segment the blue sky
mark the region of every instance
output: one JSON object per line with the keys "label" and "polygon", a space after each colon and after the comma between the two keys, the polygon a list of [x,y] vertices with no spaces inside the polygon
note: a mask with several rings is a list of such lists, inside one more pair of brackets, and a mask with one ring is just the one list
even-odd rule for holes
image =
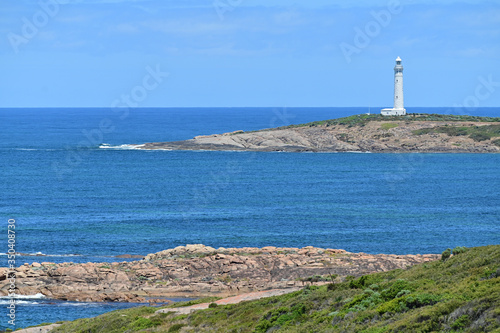
{"label": "blue sky", "polygon": [[[130,103],[142,107],[228,107],[269,106],[284,107],[363,106],[392,107],[394,59],[399,56],[404,60],[405,106],[500,106],[500,1],[417,0],[411,1],[275,0],[0,0],[0,107],[105,107],[124,103],[125,96],[134,96]],[[150,73],[157,71],[156,80]]]}

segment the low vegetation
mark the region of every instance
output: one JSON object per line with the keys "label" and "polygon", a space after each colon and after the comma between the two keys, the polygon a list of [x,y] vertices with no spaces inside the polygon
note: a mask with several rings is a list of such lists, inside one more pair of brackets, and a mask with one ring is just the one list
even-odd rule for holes
{"label": "low vegetation", "polygon": [[204,303],[209,303],[214,302],[221,299],[220,297],[203,297],[205,298],[201,298],[183,302],[177,302],[172,304],[165,307],[163,308],[172,308],[185,307],[199,304]]}
{"label": "low vegetation", "polygon": [[416,135],[421,135],[435,133],[444,133],[450,136],[467,136],[478,142],[487,140],[491,139],[495,137],[500,137],[500,125],[469,126],[452,126],[446,125],[437,127],[420,129],[412,132]]}
{"label": "low vegetation", "polygon": [[[379,114],[364,114],[335,119],[326,120],[294,125],[279,127],[276,129],[281,129],[305,127],[330,126],[343,125],[348,127],[359,126],[365,126],[368,122],[375,121],[385,122],[404,121],[430,121],[453,122],[500,122],[500,117],[483,117],[463,115],[424,114],[412,113],[404,116],[383,116]],[[266,129],[263,131],[270,130],[275,130],[273,129]],[[384,125],[388,127],[392,125]]]}
{"label": "low vegetation", "polygon": [[119,332],[289,332],[362,332],[366,333],[391,332],[500,332],[500,245],[468,249],[461,247],[447,250],[443,260],[418,265],[410,268],[363,276],[358,278],[350,277],[341,283],[331,283],[321,286],[306,286],[303,290],[285,295],[231,305],[218,305],[186,315],[177,315],[173,313],[157,314],[155,308],[145,307],[111,312],[92,319],[82,319],[66,323],[52,332],[104,332],[108,333]]}
{"label": "low vegetation", "polygon": [[444,251],[443,252],[441,258],[442,261],[444,261],[448,260],[451,256],[452,254],[455,256],[465,252],[468,251],[468,248],[458,246],[460,247],[456,247],[452,250],[449,248]]}
{"label": "low vegetation", "polygon": [[387,130],[398,127],[399,125],[396,123],[384,123],[380,125],[383,130]]}

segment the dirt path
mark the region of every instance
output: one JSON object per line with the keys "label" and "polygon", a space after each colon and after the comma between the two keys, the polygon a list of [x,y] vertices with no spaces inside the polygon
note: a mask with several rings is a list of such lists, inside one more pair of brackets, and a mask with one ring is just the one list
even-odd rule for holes
{"label": "dirt path", "polygon": [[[219,305],[236,304],[245,301],[255,300],[268,297],[275,296],[283,295],[289,293],[300,290],[302,288],[289,288],[287,289],[277,289],[265,291],[247,293],[235,296],[222,299],[214,302]],[[186,307],[170,308],[158,310],[157,313],[163,313],[174,312],[177,314],[188,314],[194,311],[209,308],[209,303],[202,303],[200,304],[194,305]]]}
{"label": "dirt path", "polygon": [[19,333],[47,333],[51,331],[53,329],[59,326],[61,326],[61,324],[52,324],[50,325],[38,327],[35,327],[23,329],[14,332]]}

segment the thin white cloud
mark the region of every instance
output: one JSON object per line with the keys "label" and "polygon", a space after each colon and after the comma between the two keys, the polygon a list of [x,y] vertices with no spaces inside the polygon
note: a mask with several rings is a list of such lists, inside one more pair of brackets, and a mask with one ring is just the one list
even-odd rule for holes
{"label": "thin white cloud", "polygon": [[59,15],[54,18],[58,21],[64,23],[75,24],[80,23],[89,22],[96,18],[96,15],[90,14],[80,14],[78,15]]}
{"label": "thin white cloud", "polygon": [[480,48],[469,48],[467,49],[458,51],[457,54],[464,57],[474,58],[475,57],[480,56],[486,53],[484,49]]}
{"label": "thin white cloud", "polygon": [[295,8],[287,10],[278,13],[274,15],[274,21],[277,25],[284,26],[296,26],[301,25],[304,23],[304,19],[300,11],[299,11]]}
{"label": "thin white cloud", "polygon": [[111,30],[115,32],[129,34],[138,33],[139,31],[138,27],[134,25],[126,23],[122,23],[115,26],[111,27]]}
{"label": "thin white cloud", "polygon": [[285,51],[275,48],[269,44],[261,48],[253,48],[251,49],[239,48],[234,44],[226,44],[221,46],[213,47],[188,48],[181,50],[173,48],[165,48],[165,52],[170,55],[193,54],[205,56],[226,56],[247,57],[251,57],[268,56],[279,53]]}
{"label": "thin white cloud", "polygon": [[178,19],[158,20],[142,22],[141,25],[151,30],[167,34],[176,34],[174,35],[182,34],[195,35],[200,34],[204,35],[212,33],[233,32],[238,28],[236,25],[229,24],[216,21],[204,21],[193,19],[185,18],[183,19]]}
{"label": "thin white cloud", "polygon": [[395,41],[394,44],[395,47],[400,48],[415,47],[416,45],[425,41],[420,38],[409,38],[406,36],[402,38]]}
{"label": "thin white cloud", "polygon": [[462,24],[466,26],[474,26],[478,27],[485,26],[500,26],[500,9],[491,9],[487,11],[469,13],[456,16],[455,19],[457,23]]}

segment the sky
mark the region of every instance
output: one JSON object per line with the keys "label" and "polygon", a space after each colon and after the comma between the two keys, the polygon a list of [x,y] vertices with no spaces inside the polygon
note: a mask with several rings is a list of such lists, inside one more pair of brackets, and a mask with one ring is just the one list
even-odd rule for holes
{"label": "sky", "polygon": [[358,106],[393,107],[394,61],[399,56],[403,59],[405,102],[406,107],[500,107],[500,1],[418,0],[287,0],[0,0],[0,107],[109,107],[113,106],[146,107],[353,107]]}

